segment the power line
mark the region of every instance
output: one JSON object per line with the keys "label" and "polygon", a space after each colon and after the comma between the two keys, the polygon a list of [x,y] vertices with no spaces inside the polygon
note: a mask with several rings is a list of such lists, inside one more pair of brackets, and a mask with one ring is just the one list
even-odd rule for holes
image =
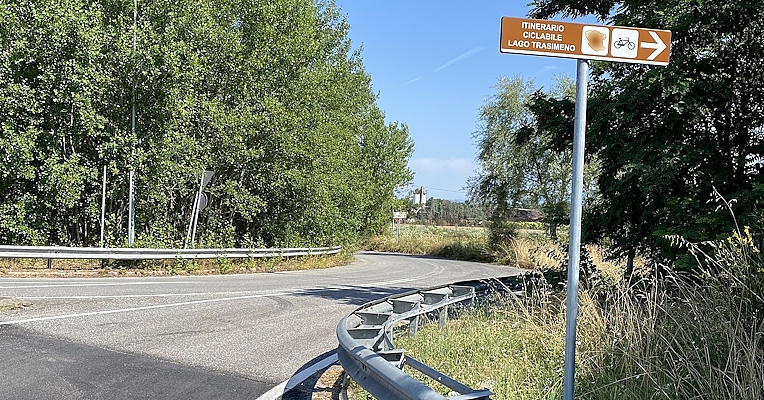
{"label": "power line", "polygon": [[430,187],[424,187],[424,188],[432,190],[457,193],[463,193],[467,191],[465,190],[456,190],[442,189]]}

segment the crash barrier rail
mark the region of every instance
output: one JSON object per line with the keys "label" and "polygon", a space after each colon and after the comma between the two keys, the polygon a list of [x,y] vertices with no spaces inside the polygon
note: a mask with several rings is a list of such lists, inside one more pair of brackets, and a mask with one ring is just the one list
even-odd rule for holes
{"label": "crash barrier rail", "polygon": [[446,398],[404,372],[402,367],[409,366],[460,395],[447,398],[450,400],[489,399],[493,393],[487,389],[475,390],[407,355],[405,350],[395,348],[393,337],[394,331],[403,329],[407,324],[410,337],[416,335],[422,316],[436,318],[441,328],[445,326],[449,313],[457,306],[474,306],[478,301],[494,291],[522,294],[524,274],[506,277],[462,282],[403,293],[365,304],[341,320],[337,328],[339,344],[337,352],[340,363],[347,374],[377,399],[403,399],[442,400]]}
{"label": "crash barrier rail", "polygon": [[28,258],[57,259],[87,259],[120,260],[169,259],[203,259],[226,258],[265,258],[326,255],[337,254],[341,250],[341,246],[313,248],[276,248],[254,249],[221,248],[217,249],[162,249],[140,248],[88,248],[45,246],[16,246],[0,245],[0,258]]}

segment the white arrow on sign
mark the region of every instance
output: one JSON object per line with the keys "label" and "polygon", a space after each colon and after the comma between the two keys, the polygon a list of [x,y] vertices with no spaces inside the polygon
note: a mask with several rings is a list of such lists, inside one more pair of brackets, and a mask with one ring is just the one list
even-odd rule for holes
{"label": "white arrow on sign", "polygon": [[641,42],[640,45],[643,48],[652,49],[656,49],[651,55],[647,57],[647,60],[653,60],[668,47],[665,44],[657,34],[653,31],[649,31],[649,33],[656,43],[648,42]]}

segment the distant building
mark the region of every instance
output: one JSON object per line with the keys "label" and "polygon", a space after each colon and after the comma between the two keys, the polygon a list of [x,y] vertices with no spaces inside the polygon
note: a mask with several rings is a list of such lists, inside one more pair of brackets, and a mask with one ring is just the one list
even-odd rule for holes
{"label": "distant building", "polygon": [[426,207],[427,197],[427,191],[423,188],[425,187],[420,186],[420,187],[414,190],[413,193],[413,204],[416,206]]}

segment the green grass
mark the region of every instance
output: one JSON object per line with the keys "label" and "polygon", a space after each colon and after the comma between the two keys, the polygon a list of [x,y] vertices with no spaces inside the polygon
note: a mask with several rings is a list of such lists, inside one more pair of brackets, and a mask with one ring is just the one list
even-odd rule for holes
{"label": "green grass", "polygon": [[[439,331],[436,325],[429,325],[422,328],[416,338],[400,337],[396,345],[410,351],[410,355],[476,389],[487,388],[498,394],[494,399],[543,399],[559,397],[561,377],[564,332],[559,325],[548,321],[530,323],[529,319],[547,318],[553,316],[528,314],[520,316],[521,310],[510,308],[485,308],[451,321],[444,330]],[[447,395],[448,389],[424,378],[414,371],[408,370],[410,374],[425,381],[442,394]]]}

